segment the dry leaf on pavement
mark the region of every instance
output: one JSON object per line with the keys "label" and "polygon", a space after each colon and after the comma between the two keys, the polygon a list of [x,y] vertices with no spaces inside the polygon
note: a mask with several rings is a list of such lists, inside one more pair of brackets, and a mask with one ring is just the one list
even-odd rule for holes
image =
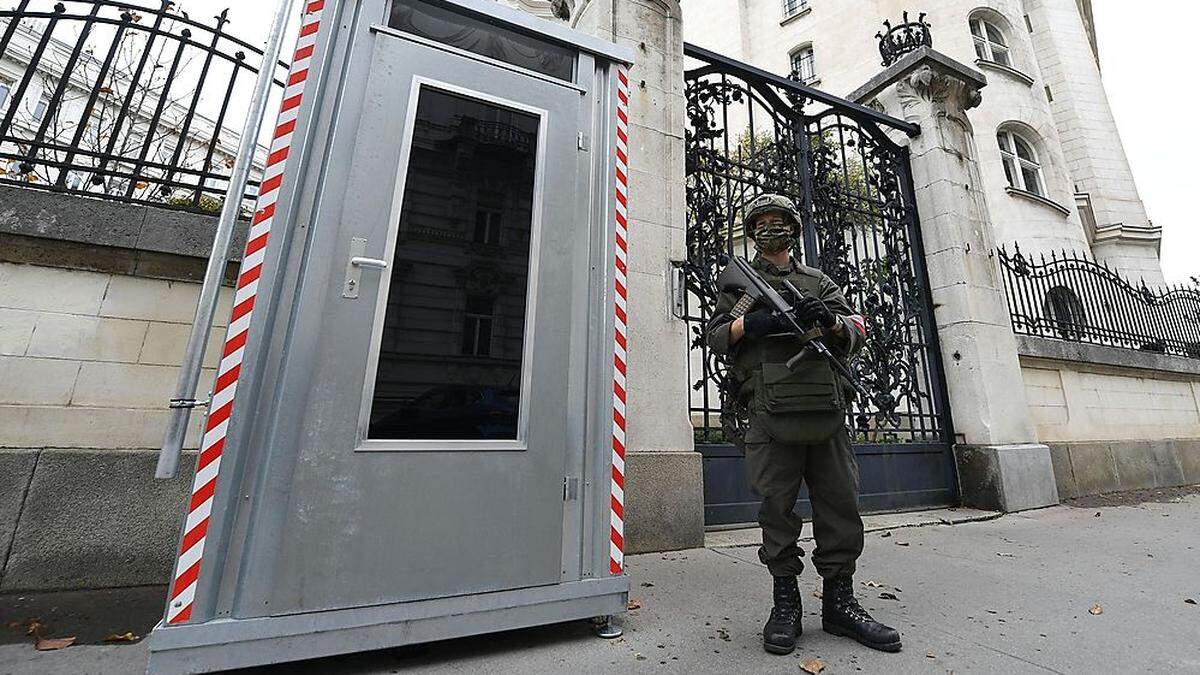
{"label": "dry leaf on pavement", "polygon": [[888,592],[881,592],[879,596],[880,599],[893,600],[898,600],[898,597],[892,593]]}
{"label": "dry leaf on pavement", "polygon": [[39,638],[35,645],[35,649],[39,651],[47,651],[61,649],[72,645],[77,639],[73,636],[61,638]]}
{"label": "dry leaf on pavement", "polygon": [[140,636],[128,631],[121,634],[110,634],[102,640],[105,642],[134,642],[138,640]]}
{"label": "dry leaf on pavement", "polygon": [[928,650],[926,653],[926,657],[930,659],[936,659],[936,655],[932,650]]}
{"label": "dry leaf on pavement", "polygon": [[896,545],[900,546],[904,546],[906,547],[910,545],[908,542],[896,541]]}
{"label": "dry leaf on pavement", "polygon": [[1015,558],[1015,554],[1003,552],[997,552],[996,556],[1000,557],[1004,557]]}
{"label": "dry leaf on pavement", "polygon": [[891,531],[884,531],[880,536],[880,538],[887,538],[892,536],[892,535]]}
{"label": "dry leaf on pavement", "polygon": [[823,594],[821,590],[814,590],[812,593],[813,597],[817,598],[818,599],[823,599]]}
{"label": "dry leaf on pavement", "polygon": [[818,658],[805,661],[800,665],[802,670],[812,675],[816,675],[824,670],[825,666],[823,662]]}
{"label": "dry leaf on pavement", "polygon": [[636,610],[642,608],[642,604],[640,600],[636,599],[631,599],[627,605],[627,609],[633,611],[631,610]]}
{"label": "dry leaf on pavement", "polygon": [[1099,603],[1096,603],[1088,610],[1090,614],[1095,615],[1099,615],[1103,613],[1103,609]]}
{"label": "dry leaf on pavement", "polygon": [[44,625],[40,620],[35,618],[27,619],[26,626],[26,636],[40,636],[40,632],[46,627]]}
{"label": "dry leaf on pavement", "polygon": [[872,588],[884,588],[886,585],[871,580],[861,582],[864,586]]}
{"label": "dry leaf on pavement", "polygon": [[1193,605],[1197,605],[1198,604],[1196,600],[1192,598],[1186,598],[1184,601],[1185,603]]}

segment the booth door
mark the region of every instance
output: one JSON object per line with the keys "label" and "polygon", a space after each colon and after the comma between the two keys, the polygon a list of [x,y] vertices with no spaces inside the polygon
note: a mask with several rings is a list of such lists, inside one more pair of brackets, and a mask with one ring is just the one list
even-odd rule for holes
{"label": "booth door", "polygon": [[583,365],[585,355],[569,352],[570,325],[583,308],[574,270],[587,261],[586,195],[577,195],[578,132],[583,114],[579,86],[541,77],[399,33],[375,29],[366,85],[348,83],[321,196],[325,215],[317,219],[308,265],[329,275],[302,292],[317,304],[299,307],[297,322],[311,327],[314,359],[287,367],[307,370],[307,413],[298,418],[298,453],[276,567],[272,611],[287,612],[423,599],[558,583],[563,573],[564,474],[568,452],[582,452],[582,439],[568,436],[583,411],[569,408],[568,372]]}

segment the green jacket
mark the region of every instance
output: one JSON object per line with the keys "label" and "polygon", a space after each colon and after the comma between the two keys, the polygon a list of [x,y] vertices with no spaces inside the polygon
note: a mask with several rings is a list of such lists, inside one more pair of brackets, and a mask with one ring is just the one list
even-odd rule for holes
{"label": "green jacket", "polygon": [[[737,344],[729,344],[730,326],[737,317],[731,313],[739,297],[722,292],[706,332],[707,343],[712,350],[728,360],[730,374],[738,386],[738,401],[748,408],[753,421],[764,426],[773,437],[784,442],[815,442],[827,438],[842,426],[853,390],[819,355],[813,354],[793,372],[784,365],[801,349],[801,344],[792,336],[743,337]],[[783,270],[759,256],[750,263],[775,289],[784,293],[783,280],[790,280],[800,292],[820,298],[842,323],[841,335],[829,333],[822,337],[832,352],[844,361],[851,359],[861,348],[865,339],[865,322],[849,305],[838,286],[819,270],[793,261],[790,269]]]}

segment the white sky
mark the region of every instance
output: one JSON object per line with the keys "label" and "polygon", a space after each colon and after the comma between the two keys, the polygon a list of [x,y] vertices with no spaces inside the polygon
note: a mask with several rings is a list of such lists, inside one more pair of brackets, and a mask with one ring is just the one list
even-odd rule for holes
{"label": "white sky", "polygon": [[1093,0],[1095,21],[1105,87],[1137,185],[1151,220],[1163,228],[1161,259],[1167,282],[1186,282],[1190,276],[1200,276],[1200,210],[1197,205],[1200,153],[1200,138],[1191,117],[1200,109],[1200,89],[1196,75],[1197,26],[1200,22],[1200,3],[1191,1],[1157,0],[1135,5],[1119,0]]}
{"label": "white sky", "polygon": [[[1200,276],[1200,215],[1196,206],[1200,175],[1200,137],[1189,116],[1200,109],[1200,91],[1195,74],[1196,26],[1200,25],[1200,1],[1153,0],[1135,6],[1120,0],[1094,0],[1095,19],[1106,91],[1140,192],[1151,220],[1163,227],[1161,260],[1168,282],[1184,282],[1191,276]],[[211,15],[231,5],[229,31],[251,42],[264,41],[277,0],[234,2],[230,0],[183,0],[179,4],[195,18]],[[297,21],[294,16],[284,52],[291,45]]]}

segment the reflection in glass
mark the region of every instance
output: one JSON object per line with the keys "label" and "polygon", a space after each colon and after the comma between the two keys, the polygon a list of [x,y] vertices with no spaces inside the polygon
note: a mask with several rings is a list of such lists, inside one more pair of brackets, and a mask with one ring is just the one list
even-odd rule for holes
{"label": "reflection in glass", "polygon": [[392,5],[389,20],[390,27],[563,80],[573,80],[575,55],[572,49],[504,27],[489,23],[424,0],[395,0]]}
{"label": "reflection in glass", "polygon": [[420,93],[394,256],[368,434],[371,439],[515,439],[517,434],[535,169],[539,119],[533,115],[427,88]]}

